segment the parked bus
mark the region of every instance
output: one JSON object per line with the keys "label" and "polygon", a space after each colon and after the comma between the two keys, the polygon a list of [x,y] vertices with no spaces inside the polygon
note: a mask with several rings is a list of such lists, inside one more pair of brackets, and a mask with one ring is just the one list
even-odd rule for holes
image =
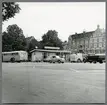
{"label": "parked bus", "polygon": [[2,52],[2,61],[5,62],[14,62],[27,61],[28,59],[28,53],[25,51],[12,51],[10,52]]}

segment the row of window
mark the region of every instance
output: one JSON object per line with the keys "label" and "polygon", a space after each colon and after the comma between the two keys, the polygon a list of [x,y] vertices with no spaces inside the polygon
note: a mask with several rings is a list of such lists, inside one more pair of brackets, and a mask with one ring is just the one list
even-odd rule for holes
{"label": "row of window", "polygon": [[105,47],[105,43],[91,43],[90,45],[92,48],[97,47]]}
{"label": "row of window", "polygon": [[[85,53],[105,53],[105,50],[84,50]],[[76,49],[74,49],[74,51],[79,51]]]}
{"label": "row of window", "polygon": [[87,50],[84,52],[89,53],[105,53],[105,50]]}
{"label": "row of window", "polygon": [[91,37],[99,37],[102,36],[100,37],[105,36],[105,33],[93,33],[95,34],[91,35]]}
{"label": "row of window", "polygon": [[73,40],[73,44],[76,45],[74,44],[78,44],[87,43],[85,44],[90,43],[94,42],[92,43],[96,42],[100,43],[98,42],[104,42],[105,40],[105,38],[103,37],[101,38],[91,38],[87,40],[83,39],[85,40]]}
{"label": "row of window", "polygon": [[[83,49],[84,47],[87,48],[91,48],[89,47],[93,48],[100,47],[105,47],[105,43],[91,43],[89,44],[81,45]],[[79,45],[73,45],[72,48],[79,48],[81,46]]]}

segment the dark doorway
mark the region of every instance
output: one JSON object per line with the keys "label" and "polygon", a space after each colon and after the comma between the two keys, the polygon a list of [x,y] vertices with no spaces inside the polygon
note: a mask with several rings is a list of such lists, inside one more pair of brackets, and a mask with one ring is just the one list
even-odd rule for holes
{"label": "dark doorway", "polygon": [[44,52],[43,58],[47,58],[47,54],[48,53]]}

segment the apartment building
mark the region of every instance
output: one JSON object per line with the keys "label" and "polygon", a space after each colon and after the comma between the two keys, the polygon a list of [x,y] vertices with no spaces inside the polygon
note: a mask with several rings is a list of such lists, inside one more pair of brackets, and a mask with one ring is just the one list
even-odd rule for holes
{"label": "apartment building", "polygon": [[90,53],[105,53],[106,49],[105,51],[106,44],[105,46],[106,42],[106,35],[104,29],[100,29],[100,27],[101,26],[97,25],[97,29],[95,31],[85,32],[85,31],[82,33],[78,33],[80,34],[76,33],[74,34],[69,36],[68,41],[68,49],[73,52],[77,52]]}

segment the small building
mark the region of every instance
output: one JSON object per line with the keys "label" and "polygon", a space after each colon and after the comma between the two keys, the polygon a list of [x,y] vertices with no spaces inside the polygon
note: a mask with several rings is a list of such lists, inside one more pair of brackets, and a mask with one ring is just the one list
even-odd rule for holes
{"label": "small building", "polygon": [[54,50],[55,46],[53,49],[53,46],[51,50],[51,47],[47,48],[49,47],[44,47],[47,49],[35,49],[31,51],[31,61],[42,60],[46,58],[51,55],[57,55],[61,57],[64,57],[65,59],[65,61],[69,61],[69,56],[71,53],[71,51],[61,50],[57,49],[59,48],[55,49]]}

